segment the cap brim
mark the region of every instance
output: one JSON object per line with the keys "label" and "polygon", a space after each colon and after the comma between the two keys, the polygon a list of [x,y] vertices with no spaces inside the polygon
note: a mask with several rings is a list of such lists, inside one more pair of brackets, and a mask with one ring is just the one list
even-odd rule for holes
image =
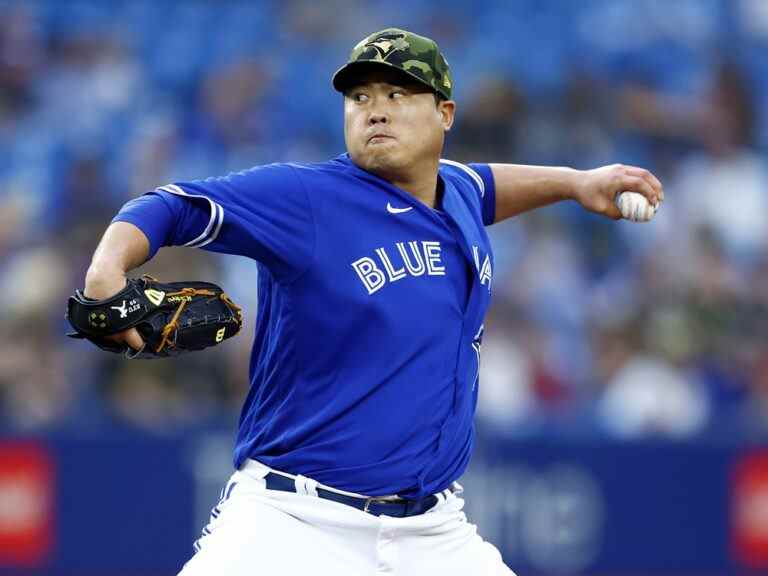
{"label": "cap brim", "polygon": [[334,88],[343,94],[347,89],[356,84],[363,71],[372,67],[380,68],[385,67],[390,70],[394,70],[437,93],[433,87],[418,76],[400,68],[400,67],[385,61],[369,60],[362,60],[364,61],[349,62],[337,70],[332,77],[332,83]]}

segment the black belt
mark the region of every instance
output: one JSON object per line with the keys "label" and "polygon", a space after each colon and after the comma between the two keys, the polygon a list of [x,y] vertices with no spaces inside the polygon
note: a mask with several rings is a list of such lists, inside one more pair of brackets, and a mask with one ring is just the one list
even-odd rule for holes
{"label": "black belt", "polygon": [[[355,508],[376,516],[384,515],[394,517],[407,517],[422,514],[437,504],[439,499],[434,494],[418,500],[399,499],[394,500],[372,497],[368,498],[345,495],[318,487],[316,491],[318,497],[351,506]],[[294,479],[270,471],[265,477],[267,489],[288,492],[296,492]]]}

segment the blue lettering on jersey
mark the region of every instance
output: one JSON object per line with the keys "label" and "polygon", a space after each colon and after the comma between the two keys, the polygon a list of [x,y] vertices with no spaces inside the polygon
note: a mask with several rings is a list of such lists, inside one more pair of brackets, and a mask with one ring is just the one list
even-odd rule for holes
{"label": "blue lettering on jersey", "polygon": [[[375,248],[377,259],[365,256],[356,260],[351,264],[369,294],[373,294],[385,286],[387,282],[394,282],[410,276],[442,276],[446,274],[445,267],[441,261],[441,247],[438,241],[410,241],[395,243],[395,250],[390,249],[391,256],[384,247]],[[396,258],[397,267],[393,262],[394,253],[398,253],[399,262]]]}
{"label": "blue lettering on jersey", "polygon": [[479,246],[472,246],[475,265],[479,275],[480,283],[487,286],[489,293],[491,289],[492,269],[490,262],[490,255],[486,254],[481,267]]}

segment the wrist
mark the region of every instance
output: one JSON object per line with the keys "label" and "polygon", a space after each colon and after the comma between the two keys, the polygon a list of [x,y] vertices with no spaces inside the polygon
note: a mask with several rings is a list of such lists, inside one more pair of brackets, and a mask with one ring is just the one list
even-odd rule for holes
{"label": "wrist", "polygon": [[585,187],[584,183],[586,174],[585,171],[569,168],[565,168],[561,192],[563,200],[573,200],[580,202],[583,195],[583,191]]}
{"label": "wrist", "polygon": [[89,268],[86,274],[84,291],[85,297],[96,299],[102,299],[110,297],[120,291],[127,284],[126,272],[118,267],[94,263]]}

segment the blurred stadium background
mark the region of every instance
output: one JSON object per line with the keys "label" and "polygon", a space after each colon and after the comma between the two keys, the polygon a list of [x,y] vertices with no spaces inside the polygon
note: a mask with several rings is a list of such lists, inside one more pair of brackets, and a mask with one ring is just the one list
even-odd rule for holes
{"label": "blurred stadium background", "polygon": [[170,1],[0,1],[0,315],[0,574],[103,575],[176,574],[230,469],[231,442],[246,385],[247,359],[256,309],[255,267],[247,260],[168,248],[142,270],[164,279],[207,278],[220,282],[248,312],[248,328],[239,338],[181,361],[125,362],[65,337],[64,304],[69,293],[80,285],[99,236],[123,202],[155,186],[275,161],[317,161],[343,152],[341,101],[329,78],[361,36],[387,26],[404,27],[438,39],[454,71],[458,118],[444,156],[461,161],[498,161],[590,167],[615,162],[636,163],[654,170],[665,184],[667,201],[651,224],[603,221],[570,204],[547,208],[492,228],[497,258],[494,305],[486,324],[477,453],[466,479],[469,514],[520,574],[689,575],[768,574],[768,293],[768,29],[768,0],[572,0]]}

